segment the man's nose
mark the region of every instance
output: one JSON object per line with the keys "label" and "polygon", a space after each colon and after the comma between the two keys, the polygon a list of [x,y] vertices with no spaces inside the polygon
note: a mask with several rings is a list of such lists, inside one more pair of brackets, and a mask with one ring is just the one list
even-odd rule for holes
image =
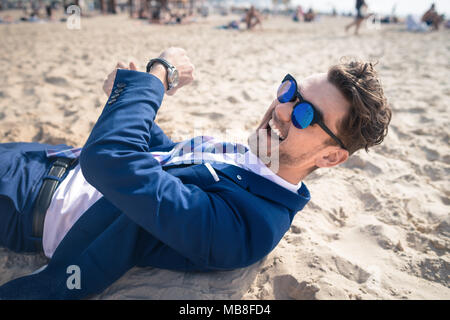
{"label": "man's nose", "polygon": [[286,122],[290,122],[291,118],[291,115],[293,110],[294,102],[286,102],[288,103],[283,103],[278,105],[275,109],[276,117],[279,121]]}

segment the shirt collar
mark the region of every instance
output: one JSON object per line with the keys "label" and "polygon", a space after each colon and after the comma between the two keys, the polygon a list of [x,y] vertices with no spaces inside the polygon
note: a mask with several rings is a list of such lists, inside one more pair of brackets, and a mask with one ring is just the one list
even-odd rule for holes
{"label": "shirt collar", "polygon": [[298,192],[302,185],[302,181],[297,184],[293,184],[287,181],[276,174],[269,168],[249,149],[243,156],[244,161],[240,162],[239,164],[248,170],[261,176],[289,190],[294,193]]}

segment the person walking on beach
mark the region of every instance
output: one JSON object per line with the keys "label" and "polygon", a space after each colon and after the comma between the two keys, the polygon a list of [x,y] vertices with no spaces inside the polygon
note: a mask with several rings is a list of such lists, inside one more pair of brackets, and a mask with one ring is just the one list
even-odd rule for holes
{"label": "person walking on beach", "polygon": [[421,19],[421,21],[426,23],[427,25],[432,27],[432,30],[438,30],[440,25],[443,21],[444,20],[442,16],[438,14],[438,13],[435,8],[435,4],[433,3],[430,8],[423,15]]}
{"label": "person walking on beach", "polygon": [[254,28],[255,26],[259,24],[261,27],[262,29],[262,18],[260,14],[252,4],[245,17],[245,21],[247,25],[247,29],[250,30]]}
{"label": "person walking on beach", "polygon": [[[316,169],[333,167],[345,162],[355,151],[383,143],[392,114],[373,64],[361,61],[349,61],[330,67],[326,73],[315,74],[297,81],[290,73],[283,77],[271,103],[257,128],[249,137],[247,145],[201,136],[179,142],[172,141],[154,121],[165,94],[172,95],[193,80],[194,67],[183,48],[168,48],[158,58],[149,60],[146,72],[137,71],[135,64],[119,64],[106,78],[103,88],[109,99],[83,147],[20,142],[0,144],[0,245],[18,252],[42,252],[49,260],[48,265],[32,274],[12,280],[0,286],[0,299],[81,299],[103,291],[134,266],[147,266],[182,271],[209,271],[242,268],[261,260],[274,249],[290,227],[295,216],[308,202],[311,196],[303,180]],[[79,270],[79,286],[68,286],[69,268]]]}
{"label": "person walking on beach", "polygon": [[371,14],[365,15],[362,10],[367,11],[367,5],[364,0],[356,0],[356,5],[355,5],[357,13],[354,21],[349,24],[345,27],[346,33],[351,27],[355,26],[355,35],[358,35],[359,29],[362,23],[365,19],[367,19],[373,15],[374,14]]}
{"label": "person walking on beach", "polygon": [[301,5],[298,5],[296,9],[296,11],[294,15],[293,16],[293,21],[297,22],[302,21],[304,17],[304,13]]}

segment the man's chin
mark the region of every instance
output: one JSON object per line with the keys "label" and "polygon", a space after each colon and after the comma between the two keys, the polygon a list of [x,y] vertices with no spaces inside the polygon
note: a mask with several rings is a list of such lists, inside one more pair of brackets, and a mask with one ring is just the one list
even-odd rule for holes
{"label": "man's chin", "polygon": [[[278,156],[279,145],[275,142],[276,145],[272,146],[270,139],[267,139],[267,136],[265,130],[257,130],[251,134],[247,139],[247,143],[251,152],[257,156],[261,161],[266,164],[270,163],[273,159],[271,159],[272,154]],[[259,131],[259,136],[258,134]]]}

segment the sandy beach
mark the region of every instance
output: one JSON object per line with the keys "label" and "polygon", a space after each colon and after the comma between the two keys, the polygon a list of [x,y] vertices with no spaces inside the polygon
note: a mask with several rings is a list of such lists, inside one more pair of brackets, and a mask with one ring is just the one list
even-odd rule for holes
{"label": "sandy beach", "polygon": [[[0,142],[35,142],[83,146],[107,99],[102,90],[103,80],[117,63],[134,61],[142,72],[148,60],[170,46],[184,47],[196,67],[194,84],[179,90],[174,97],[165,97],[156,121],[175,142],[203,133],[219,137],[229,133],[245,141],[275,97],[277,86],[287,72],[300,79],[316,72],[325,72],[343,56],[355,56],[379,62],[377,68],[393,111],[391,126],[385,142],[368,153],[359,151],[340,167],[316,171],[304,181],[313,195],[310,203],[296,216],[290,229],[274,251],[262,261],[244,269],[206,274],[175,272],[153,268],[134,268],[94,299],[450,299],[450,118],[450,29],[424,34],[406,32],[403,25],[383,25],[379,28],[362,27],[360,37],[345,33],[344,27],[351,19],[324,17],[311,24],[295,23],[287,17],[271,17],[263,22],[263,30],[243,31],[220,30],[215,27],[229,22],[233,17],[210,16],[193,24],[178,26],[151,25],[123,14],[115,16],[99,16],[81,19],[81,30],[69,30],[63,22],[0,25]],[[17,254],[0,247],[0,285],[17,277],[28,274],[45,264],[45,258],[36,254]]]}

